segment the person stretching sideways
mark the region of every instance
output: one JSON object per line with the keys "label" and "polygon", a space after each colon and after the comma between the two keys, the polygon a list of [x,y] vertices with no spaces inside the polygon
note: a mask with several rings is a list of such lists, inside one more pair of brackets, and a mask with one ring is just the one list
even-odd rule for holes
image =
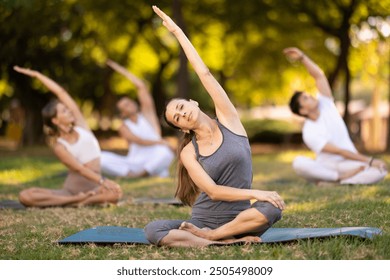
{"label": "person stretching sideways", "polygon": [[[192,216],[190,220],[159,220],[149,223],[145,228],[146,237],[152,243],[157,245],[175,247],[200,247],[215,244],[225,244],[238,241],[251,242],[260,242],[262,234],[281,218],[282,211],[285,207],[284,201],[277,192],[251,189],[253,175],[252,166],[251,150],[246,132],[241,122],[238,114],[225,91],[210,72],[191,43],[181,29],[173,22],[171,18],[158,8],[153,6],[154,12],[162,18],[163,24],[177,39],[203,85],[213,101],[215,106],[217,119],[211,118],[199,109],[197,101],[181,99],[173,99],[167,104],[164,116],[170,125],[182,131],[184,135],[178,149],[178,183],[175,195],[186,205],[192,206]],[[252,205],[249,200],[256,200]]]}
{"label": "person stretching sideways", "polygon": [[298,48],[293,47],[284,49],[284,54],[291,60],[300,61],[306,68],[310,75],[314,78],[319,93],[314,97],[303,91],[296,91],[290,101],[290,108],[292,112],[305,118],[302,132],[303,140],[307,147],[316,154],[316,158],[312,159],[307,157],[301,156],[296,157],[293,161],[293,168],[298,175],[310,181],[320,184],[326,182],[330,182],[344,184],[374,184],[384,179],[387,174],[387,168],[385,162],[376,158],[359,153],[355,147],[348,133],[347,127],[336,108],[329,83],[325,75],[318,65],[314,62]]}

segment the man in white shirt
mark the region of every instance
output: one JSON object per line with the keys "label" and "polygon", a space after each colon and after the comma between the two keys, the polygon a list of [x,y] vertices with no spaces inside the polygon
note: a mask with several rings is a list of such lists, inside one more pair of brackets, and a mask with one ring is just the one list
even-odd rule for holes
{"label": "man in white shirt", "polygon": [[299,91],[295,92],[290,101],[290,107],[292,112],[305,118],[302,133],[304,142],[316,155],[315,159],[302,156],[296,157],[293,162],[293,168],[297,174],[309,180],[317,183],[326,182],[337,182],[343,184],[372,184],[381,181],[387,174],[387,168],[385,162],[376,158],[364,155],[358,152],[349,136],[347,128],[336,107],[334,101],[329,83],[323,71],[309,58],[300,50],[296,48],[285,48],[284,53],[290,60],[299,61],[304,65],[309,73],[315,80],[318,91],[317,97],[314,97],[304,92]]}
{"label": "man in white shirt", "polygon": [[169,177],[169,168],[174,158],[174,154],[169,145],[161,136],[161,126],[155,108],[153,99],[144,81],[134,75],[122,66],[113,61],[108,60],[107,65],[117,72],[121,74],[134,84],[137,89],[137,94],[140,106],[134,101],[127,97],[122,97],[117,103],[117,107],[123,119],[123,123],[119,129],[119,134],[129,142],[129,148],[127,156],[123,156],[107,151],[102,151],[101,164],[103,173],[113,176],[134,178],[150,176]]}

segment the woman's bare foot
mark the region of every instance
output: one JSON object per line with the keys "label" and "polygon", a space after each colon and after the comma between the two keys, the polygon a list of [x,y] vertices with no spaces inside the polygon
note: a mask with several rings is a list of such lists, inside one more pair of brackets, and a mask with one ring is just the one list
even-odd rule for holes
{"label": "woman's bare foot", "polygon": [[262,241],[260,237],[258,236],[247,236],[237,239],[230,240],[233,241],[238,242],[242,241],[246,243],[246,244],[253,243],[260,243]]}
{"label": "woman's bare foot", "polygon": [[85,206],[84,201],[90,197],[94,195],[96,195],[96,191],[90,190],[92,191],[85,192],[81,192],[75,195],[75,201],[70,205],[73,206],[80,207]]}
{"label": "woman's bare foot", "polygon": [[178,229],[187,231],[197,236],[205,239],[214,241],[212,234],[212,230],[211,230],[207,228],[202,229],[188,222],[183,222]]}
{"label": "woman's bare foot", "polygon": [[355,169],[343,172],[340,172],[339,175],[339,180],[344,180],[354,176],[355,175],[365,170],[366,167],[365,166],[361,166]]}
{"label": "woman's bare foot", "polygon": [[245,245],[255,243],[261,243],[261,238],[257,236],[246,236],[241,238],[235,239],[228,239],[217,241],[214,242],[209,245],[214,246],[234,245],[236,244],[238,245],[242,245],[243,242]]}

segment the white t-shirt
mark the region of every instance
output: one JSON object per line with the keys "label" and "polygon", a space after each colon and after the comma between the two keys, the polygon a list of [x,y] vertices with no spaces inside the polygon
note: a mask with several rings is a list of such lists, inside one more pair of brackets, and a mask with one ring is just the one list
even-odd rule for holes
{"label": "white t-shirt", "polygon": [[309,149],[316,153],[317,160],[338,161],[344,158],[342,156],[323,152],[321,151],[327,143],[352,152],[357,152],[357,151],[348,133],[347,128],[336,107],[333,98],[330,98],[318,93],[318,108],[320,112],[319,118],[315,121],[306,118],[302,131],[304,143],[309,147]]}

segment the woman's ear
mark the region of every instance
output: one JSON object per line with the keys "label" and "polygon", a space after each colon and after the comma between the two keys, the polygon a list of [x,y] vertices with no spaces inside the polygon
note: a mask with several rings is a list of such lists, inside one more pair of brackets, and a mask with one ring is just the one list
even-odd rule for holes
{"label": "woman's ear", "polygon": [[180,129],[180,131],[181,131],[188,134],[190,133],[190,130],[186,129]]}
{"label": "woman's ear", "polygon": [[199,103],[198,102],[191,99],[188,100],[193,103],[197,106],[199,106]]}

